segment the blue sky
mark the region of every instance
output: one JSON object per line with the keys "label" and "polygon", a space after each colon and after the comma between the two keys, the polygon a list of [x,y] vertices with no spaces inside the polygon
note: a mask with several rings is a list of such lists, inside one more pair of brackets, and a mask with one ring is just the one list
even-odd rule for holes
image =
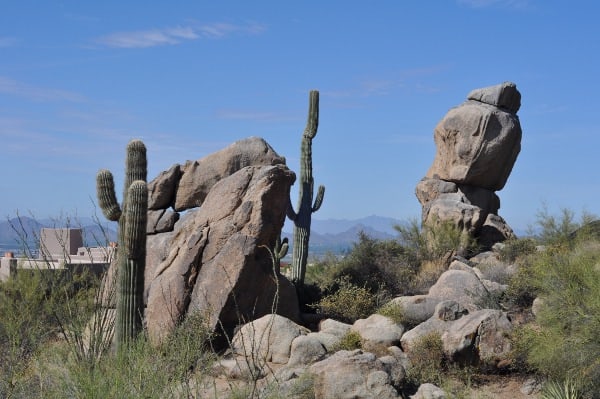
{"label": "blue sky", "polygon": [[419,217],[420,207],[413,190],[434,160],[433,128],[447,111],[465,100],[472,89],[513,80],[522,94],[520,117],[523,131],[522,150],[505,188],[497,194],[502,198],[500,213],[515,229],[531,225],[544,203],[552,214],[563,208],[600,214],[599,132],[600,42],[599,6],[593,1],[513,0],[349,1],[226,1],[132,2],[32,1],[3,1],[0,18],[0,173],[3,189],[0,198],[0,214],[32,213],[38,217],[92,213],[97,169],[108,168],[122,181],[125,144],[132,138],[142,138],[148,147],[149,179],[175,163],[200,158],[248,135],[264,137],[298,171],[300,136],[305,124],[309,89],[321,91],[319,130],[313,149],[315,183],[327,186],[325,201],[316,218],[357,218],[374,214],[402,219]]}

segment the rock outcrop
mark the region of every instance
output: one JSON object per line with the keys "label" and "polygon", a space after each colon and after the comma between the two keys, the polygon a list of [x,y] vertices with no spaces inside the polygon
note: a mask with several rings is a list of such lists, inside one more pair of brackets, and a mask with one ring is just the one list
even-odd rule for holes
{"label": "rock outcrop", "polygon": [[[148,184],[149,194],[149,209],[158,210],[172,208],[178,212],[198,207],[203,203],[213,185],[224,178],[247,166],[259,166],[285,164],[285,158],[278,155],[264,139],[257,137],[250,137],[233,143],[225,148],[196,161],[188,161],[183,165],[175,164],[168,170],[162,172]],[[149,229],[149,233],[155,232]]]}
{"label": "rock outcrop", "polygon": [[160,341],[173,329],[177,322],[191,312],[198,312],[204,316],[210,330],[214,331],[221,326],[228,334],[243,320],[251,320],[271,312],[275,305],[277,312],[293,320],[299,320],[299,308],[295,290],[291,283],[276,270],[267,248],[272,248],[283,226],[290,187],[296,177],[283,163],[272,166],[248,166],[217,182],[211,189],[200,208],[187,212],[176,225],[174,231],[154,236],[149,242],[146,276],[147,303],[146,320],[149,336],[155,342]]}
{"label": "rock outcrop", "polygon": [[480,243],[489,248],[494,243],[514,236],[513,231],[499,215],[500,201],[495,192],[502,189],[505,185],[519,153],[522,133],[517,111],[519,110],[521,96],[514,83],[506,82],[499,85],[478,89],[469,93],[466,102],[450,110],[435,128],[434,137],[437,151],[432,165],[424,178],[417,185],[416,194],[422,206],[422,223],[436,223],[448,221],[475,237],[479,238]]}

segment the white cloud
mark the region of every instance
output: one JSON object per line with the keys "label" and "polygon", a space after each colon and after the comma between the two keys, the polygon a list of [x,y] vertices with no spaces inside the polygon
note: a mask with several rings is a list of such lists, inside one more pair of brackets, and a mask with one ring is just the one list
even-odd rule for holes
{"label": "white cloud", "polygon": [[0,76],[0,93],[18,96],[35,101],[57,101],[80,102],[84,101],[84,97],[76,93],[68,91],[56,89],[31,86],[14,80],[12,79]]}
{"label": "white cloud", "polygon": [[180,26],[168,28],[126,32],[118,32],[101,37],[95,41],[108,47],[121,48],[144,48],[168,45],[175,45],[187,40],[195,40],[201,37],[210,38],[222,38],[234,32],[243,32],[253,34],[261,33],[265,29],[262,25],[254,23],[243,25],[236,25],[225,23],[214,23],[195,26]]}

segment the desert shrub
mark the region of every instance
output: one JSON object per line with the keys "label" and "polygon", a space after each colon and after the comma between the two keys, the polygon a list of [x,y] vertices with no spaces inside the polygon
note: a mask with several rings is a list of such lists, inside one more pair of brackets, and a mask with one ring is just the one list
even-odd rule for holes
{"label": "desert shrub", "polygon": [[448,252],[455,252],[465,256],[469,255],[477,250],[477,243],[473,238],[450,222],[434,221],[421,227],[419,223],[416,219],[412,219],[406,226],[399,225],[393,226],[399,234],[399,241],[402,246],[407,249],[408,253],[416,263],[425,260],[434,260],[442,258],[446,256]]}
{"label": "desert shrub", "polygon": [[574,211],[564,208],[560,209],[560,215],[556,216],[549,213],[546,205],[543,205],[541,210],[536,213],[535,227],[530,229],[536,239],[543,245],[550,245],[573,244],[574,232],[583,228],[580,232],[579,238],[585,241],[590,233],[594,232],[583,227],[591,224],[598,217],[583,210],[579,221],[576,220]]}
{"label": "desert shrub", "polygon": [[[319,309],[319,303],[323,298],[325,304],[336,298],[336,291],[348,284],[361,288],[361,293],[368,294],[374,298],[375,306],[389,298],[407,293],[410,288],[415,272],[405,261],[404,248],[395,240],[376,240],[361,232],[358,241],[344,257],[329,255],[307,268],[306,283],[300,290],[301,297],[305,300],[312,300],[312,308]],[[338,295],[348,295],[348,290]]]}
{"label": "desert shrub", "polygon": [[499,259],[504,262],[511,263],[516,261],[517,259],[522,258],[535,253],[537,244],[533,238],[514,238],[505,241],[502,247],[499,252]]}
{"label": "desert shrub", "polygon": [[531,287],[535,293],[544,299],[534,325],[522,327],[521,335],[524,357],[530,366],[552,379],[562,382],[575,375],[581,378],[583,392],[600,392],[600,317],[600,267],[600,251],[597,241],[579,242],[572,250],[562,246],[549,248],[545,252],[538,254],[527,269]]}
{"label": "desert shrub", "polygon": [[387,317],[391,319],[398,324],[408,324],[407,323],[403,306],[399,304],[391,302],[388,302],[379,308],[376,313]]}
{"label": "desert shrub", "polygon": [[450,222],[433,222],[421,227],[417,220],[413,219],[405,226],[400,225],[394,226],[399,234],[398,241],[404,250],[404,257],[405,261],[415,273],[411,283],[411,287],[408,291],[412,294],[417,293],[424,293],[439,277],[447,268],[453,254],[460,254],[464,256],[476,252],[477,248],[476,240]]}
{"label": "desert shrub", "polygon": [[391,295],[400,295],[405,293],[416,271],[406,261],[406,249],[395,240],[376,240],[361,232],[359,236],[359,240],[348,254],[341,260],[332,277],[337,279],[346,275],[353,284],[364,286],[374,293],[384,291]]}
{"label": "desert shrub", "polygon": [[16,274],[0,285],[0,397],[15,395],[23,387],[30,391],[28,395],[33,395],[39,385],[35,375],[27,372],[30,362],[38,352],[55,341],[72,338],[77,328],[83,331],[80,324],[74,323],[74,318],[89,320],[91,297],[97,282],[87,276],[72,275],[65,271],[26,269],[19,269]]}
{"label": "desert shrub", "polygon": [[58,327],[53,318],[51,308],[47,300],[47,286],[39,273],[22,272],[0,284],[0,397],[11,397],[27,386],[25,373],[27,369],[29,361],[38,349],[58,333]]}
{"label": "desert shrub", "polygon": [[333,292],[325,296],[315,305],[319,312],[340,321],[352,323],[358,319],[365,318],[374,313],[378,305],[378,297],[365,287],[355,285],[347,278],[341,278],[335,281],[336,288],[331,290]]}
{"label": "desert shrub", "polygon": [[430,383],[440,385],[444,382],[443,368],[445,357],[443,349],[443,343],[440,334],[436,332],[432,332],[417,339],[411,346],[409,357],[411,365],[407,372],[407,377],[410,382],[417,386],[424,383]]}
{"label": "desert shrub", "polygon": [[359,333],[355,331],[348,331],[341,339],[339,343],[334,347],[332,351],[335,352],[341,350],[346,350],[351,351],[357,349],[362,349],[362,342],[361,337]]}
{"label": "desert shrub", "polygon": [[[72,356],[69,348],[63,345],[62,350],[54,350],[48,355],[42,372],[52,377],[53,383],[47,386],[45,390],[46,397],[140,398],[187,397],[194,397],[195,388],[193,382],[197,375],[201,375],[212,363],[215,355],[206,347],[209,335],[203,319],[198,316],[190,316],[176,328],[174,332],[161,345],[153,346],[143,334],[126,350],[109,353],[99,359],[92,369]],[[57,364],[63,365],[57,368]]]}

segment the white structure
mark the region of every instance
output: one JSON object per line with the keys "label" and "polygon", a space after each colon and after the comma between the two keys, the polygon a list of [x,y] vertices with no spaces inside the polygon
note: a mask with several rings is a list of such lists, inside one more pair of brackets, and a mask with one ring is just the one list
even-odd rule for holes
{"label": "white structure", "polygon": [[7,252],[0,260],[0,281],[5,281],[19,269],[56,270],[66,270],[80,273],[84,271],[100,274],[108,268],[116,252],[116,245],[111,245],[107,247],[83,247],[83,237],[81,229],[69,228],[54,229],[50,228],[42,228],[40,235],[40,245],[38,258],[15,258],[13,252]]}

